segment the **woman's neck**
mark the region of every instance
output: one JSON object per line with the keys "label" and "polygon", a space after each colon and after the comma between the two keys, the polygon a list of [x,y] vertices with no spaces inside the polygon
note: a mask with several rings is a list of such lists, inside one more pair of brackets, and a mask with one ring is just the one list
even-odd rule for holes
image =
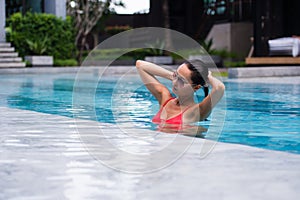
{"label": "woman's neck", "polygon": [[181,106],[187,106],[195,103],[194,100],[193,96],[186,97],[188,96],[182,97],[178,96],[176,99],[176,105]]}

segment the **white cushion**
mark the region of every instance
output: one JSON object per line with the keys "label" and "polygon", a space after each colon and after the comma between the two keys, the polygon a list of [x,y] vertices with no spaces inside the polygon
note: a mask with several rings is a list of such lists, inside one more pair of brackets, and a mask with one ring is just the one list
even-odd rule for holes
{"label": "white cushion", "polygon": [[300,52],[300,40],[297,38],[287,37],[283,37],[285,38],[279,38],[271,40],[268,41],[269,47],[269,51],[270,55],[291,55],[294,57],[295,57],[299,56]]}

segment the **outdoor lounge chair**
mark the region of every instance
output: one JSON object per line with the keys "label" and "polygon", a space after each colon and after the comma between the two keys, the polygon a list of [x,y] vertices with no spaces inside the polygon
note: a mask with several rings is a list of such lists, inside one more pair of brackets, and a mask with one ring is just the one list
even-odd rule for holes
{"label": "outdoor lounge chair", "polygon": [[300,52],[300,39],[296,37],[282,37],[284,38],[279,38],[271,40],[268,41],[269,47],[269,55],[272,56],[276,55],[279,56],[291,56],[295,57],[299,56]]}

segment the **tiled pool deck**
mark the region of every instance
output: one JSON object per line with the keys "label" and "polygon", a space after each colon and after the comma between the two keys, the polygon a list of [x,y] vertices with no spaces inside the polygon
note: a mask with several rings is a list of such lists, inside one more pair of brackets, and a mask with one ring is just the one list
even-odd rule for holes
{"label": "tiled pool deck", "polygon": [[[81,120],[76,120],[65,117],[3,107],[0,107],[0,199],[92,199],[207,199],[211,200],[228,199],[232,200],[251,199],[298,199],[300,194],[300,155],[276,151],[266,150],[237,144],[217,143],[209,155],[204,158],[200,159],[200,150],[205,140],[197,138],[183,155],[171,165],[153,173],[139,174],[132,174],[116,171],[103,165],[87,152],[77,131],[88,134],[94,134],[104,124]],[[192,140],[191,137],[168,134],[168,138],[179,137],[184,142]],[[291,79],[270,78],[268,82],[277,81],[286,82]],[[107,131],[113,134],[115,129],[107,127]],[[254,79],[251,81],[262,81],[261,79]],[[299,81],[299,76],[292,79]],[[268,81],[265,77],[263,81]],[[244,81],[240,79],[234,81]],[[178,148],[173,151],[181,150]]]}
{"label": "tiled pool deck", "polygon": [[[300,155],[260,149],[241,145],[218,143],[209,155],[203,159],[200,158],[200,148],[204,140],[196,139],[186,153],[172,165],[159,171],[148,174],[128,174],[111,169],[103,165],[88,154],[83,145],[77,132],[81,125],[74,126],[74,120],[69,118],[59,116],[1,107],[0,128],[1,137],[0,158],[0,184],[1,190],[0,199],[175,199],[252,199],[295,199],[299,198],[300,182]],[[182,140],[190,139],[190,137],[182,136]],[[93,130],[88,129],[87,134]]]}

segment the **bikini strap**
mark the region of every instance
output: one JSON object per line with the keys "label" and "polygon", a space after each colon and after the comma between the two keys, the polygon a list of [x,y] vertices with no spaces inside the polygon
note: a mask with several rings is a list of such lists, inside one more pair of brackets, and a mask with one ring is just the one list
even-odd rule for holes
{"label": "bikini strap", "polygon": [[162,108],[165,107],[166,104],[173,99],[175,98],[173,97],[169,98],[163,105]]}
{"label": "bikini strap", "polygon": [[[162,108],[164,108],[168,102],[172,100],[172,99],[176,99],[173,97],[169,98],[163,105]],[[182,114],[188,110],[191,106],[189,106],[183,110],[182,113]]]}
{"label": "bikini strap", "polygon": [[187,111],[190,107],[191,107],[193,106],[189,106],[183,110],[182,114]]}

